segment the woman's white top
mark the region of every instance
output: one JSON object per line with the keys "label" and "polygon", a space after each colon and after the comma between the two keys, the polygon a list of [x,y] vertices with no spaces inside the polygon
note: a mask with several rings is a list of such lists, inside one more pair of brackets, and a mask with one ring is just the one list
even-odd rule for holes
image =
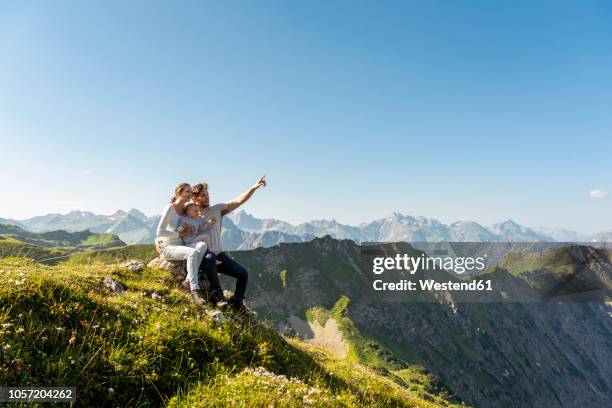
{"label": "woman's white top", "polygon": [[183,245],[182,239],[179,236],[177,229],[179,219],[179,215],[172,204],[168,204],[164,209],[157,228],[157,238],[162,240],[163,244],[170,245]]}

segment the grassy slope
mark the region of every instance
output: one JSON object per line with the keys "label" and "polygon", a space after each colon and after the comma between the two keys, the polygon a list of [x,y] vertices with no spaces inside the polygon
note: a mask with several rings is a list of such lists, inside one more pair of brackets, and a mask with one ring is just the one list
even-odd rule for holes
{"label": "grassy slope", "polygon": [[[497,266],[507,269],[511,274],[518,275],[524,271],[545,270],[559,274],[569,274],[574,272],[576,264],[581,262],[581,257],[577,257],[576,253],[582,248],[574,245],[557,248],[552,248],[544,251],[531,253],[517,252],[511,252],[501,259]],[[612,250],[606,250],[604,249],[602,253],[607,255],[608,260],[612,258]],[[582,254],[588,253],[587,249],[583,249]]]}
{"label": "grassy slope", "polygon": [[525,271],[529,271],[545,269],[559,273],[571,273],[572,269],[573,261],[567,248],[564,248],[551,251],[545,251],[541,253],[527,253],[511,252],[501,259],[497,266],[504,268],[514,275],[517,275]]}
{"label": "grassy slope", "polygon": [[152,244],[142,244],[140,245],[131,245],[122,247],[75,253],[72,254],[63,261],[67,264],[78,265],[94,264],[103,265],[107,265],[119,263],[133,259],[138,259],[147,263],[159,255]]}
{"label": "grassy slope", "polygon": [[69,251],[58,249],[43,247],[22,242],[9,237],[3,236],[0,235],[0,258],[15,257],[21,257],[43,263],[52,264],[56,264],[65,259],[69,253]]}
{"label": "grassy slope", "polygon": [[68,250],[89,250],[105,248],[117,247],[126,245],[117,236],[109,233],[92,233],[88,231],[72,232],[68,232],[61,230],[37,233],[24,230],[16,226],[0,224],[0,235],[12,238],[12,239],[33,245],[52,248]]}
{"label": "grassy slope", "polygon": [[[347,360],[366,365],[378,373],[394,381],[407,389],[413,394],[425,399],[430,400],[442,405],[452,399],[448,391],[435,376],[431,375],[423,366],[405,362],[411,360],[401,348],[381,341],[380,336],[373,336],[360,329],[348,316],[347,309],[351,299],[343,295],[330,310],[319,307],[314,307],[308,310],[306,314],[309,321],[316,321],[323,326],[328,319],[332,318],[336,320],[343,335],[343,339],[347,342],[349,349]],[[396,356],[406,357],[405,361]]]}
{"label": "grassy slope", "polygon": [[[415,393],[368,368],[332,357],[324,351],[281,336],[274,330],[257,321],[241,323],[234,321],[217,323],[207,316],[205,309],[191,304],[185,294],[172,287],[172,278],[168,272],[146,269],[142,273],[128,272],[110,264],[45,266],[20,259],[0,259],[0,376],[2,385],[77,386],[79,406],[96,406],[197,406],[293,406],[305,404],[344,406],[437,406],[447,404],[443,399]],[[108,275],[126,284],[128,291],[121,294],[110,294],[99,281]],[[149,294],[155,290],[163,299],[153,299]]]}
{"label": "grassy slope", "polygon": [[80,245],[99,248],[104,247],[122,246],[123,242],[115,235],[110,233],[97,233],[91,235],[87,238],[81,241]]}

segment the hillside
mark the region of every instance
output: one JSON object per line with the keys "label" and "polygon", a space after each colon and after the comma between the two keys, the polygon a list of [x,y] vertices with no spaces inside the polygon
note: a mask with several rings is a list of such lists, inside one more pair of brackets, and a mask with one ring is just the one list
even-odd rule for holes
{"label": "hillside", "polygon": [[572,245],[559,248],[551,248],[543,251],[530,253],[522,252],[517,253],[513,252],[508,253],[497,265],[528,283],[531,288],[535,288],[546,298],[562,298],[567,300],[569,296],[578,297],[588,296],[592,299],[610,300],[612,285],[612,269],[610,252],[608,248],[595,248],[588,246]]}
{"label": "hillside", "polygon": [[[612,307],[604,302],[575,302],[503,303],[501,294],[492,295],[493,303],[458,303],[460,296],[448,293],[443,300],[427,303],[375,302],[365,294],[359,267],[360,257],[359,247],[350,240],[340,241],[324,238],[301,244],[284,244],[271,248],[234,252],[234,256],[251,270],[248,296],[261,317],[274,321],[280,329],[299,333],[314,344],[325,344],[336,338],[332,345],[348,357],[399,376],[405,368],[420,366],[437,377],[455,395],[465,402],[479,406],[538,406],[542,407],[607,406],[612,402]],[[512,286],[520,287],[524,290],[539,291],[538,286],[530,287],[531,282],[499,268],[497,273]],[[590,269],[609,273],[612,267],[606,259],[596,258]],[[225,285],[231,285],[231,280],[225,280]]]}
{"label": "hillside", "polygon": [[[139,272],[133,272],[111,265],[68,265],[46,266],[11,257],[0,261],[0,373],[3,385],[38,386],[77,386],[79,406],[169,406],[173,407],[242,406],[361,406],[434,407],[452,405],[431,376],[421,369],[405,369],[402,376],[387,376],[365,366],[338,358],[323,349],[296,339],[284,337],[261,321],[232,318],[220,321],[214,317],[209,309],[192,305],[187,295],[175,289],[170,272],[146,268]],[[113,293],[100,282],[103,277],[112,277],[127,286],[127,292]]]}
{"label": "hillside", "polygon": [[62,230],[58,230],[38,233],[27,231],[17,226],[0,224],[0,236],[4,236],[33,245],[51,248],[60,248],[64,250],[89,250],[125,246],[124,242],[120,240],[118,236],[108,233],[93,233],[89,231],[69,232]]}
{"label": "hillside", "polygon": [[143,245],[132,245],[121,247],[84,252],[72,253],[68,256],[64,258],[62,262],[66,264],[87,264],[108,265],[120,263],[134,259],[140,260],[146,263],[159,256],[153,245]]}
{"label": "hillside", "polygon": [[37,262],[48,264],[57,264],[66,258],[72,252],[62,249],[57,249],[44,247],[30,244],[19,241],[10,237],[0,235],[0,258],[4,258],[17,257]]}

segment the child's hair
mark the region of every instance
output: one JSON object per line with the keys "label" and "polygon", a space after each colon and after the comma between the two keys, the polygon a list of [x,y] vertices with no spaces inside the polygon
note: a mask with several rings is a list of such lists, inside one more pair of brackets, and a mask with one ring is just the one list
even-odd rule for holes
{"label": "child's hair", "polygon": [[191,202],[189,202],[185,204],[183,208],[184,214],[187,215],[187,212],[190,207],[198,207],[195,203]]}

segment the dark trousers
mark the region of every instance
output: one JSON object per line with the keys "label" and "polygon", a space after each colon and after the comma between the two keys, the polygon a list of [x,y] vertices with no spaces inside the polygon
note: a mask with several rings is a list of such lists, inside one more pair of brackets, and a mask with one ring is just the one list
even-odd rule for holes
{"label": "dark trousers", "polygon": [[[221,286],[219,281],[218,274],[219,273],[236,278],[236,285],[234,293],[234,297],[238,300],[242,300],[244,297],[248,280],[248,273],[246,269],[223,252],[216,255],[213,252],[207,251],[200,266],[200,270],[203,271],[210,284],[211,291],[220,290]],[[215,264],[217,260],[221,261],[220,265]]]}

